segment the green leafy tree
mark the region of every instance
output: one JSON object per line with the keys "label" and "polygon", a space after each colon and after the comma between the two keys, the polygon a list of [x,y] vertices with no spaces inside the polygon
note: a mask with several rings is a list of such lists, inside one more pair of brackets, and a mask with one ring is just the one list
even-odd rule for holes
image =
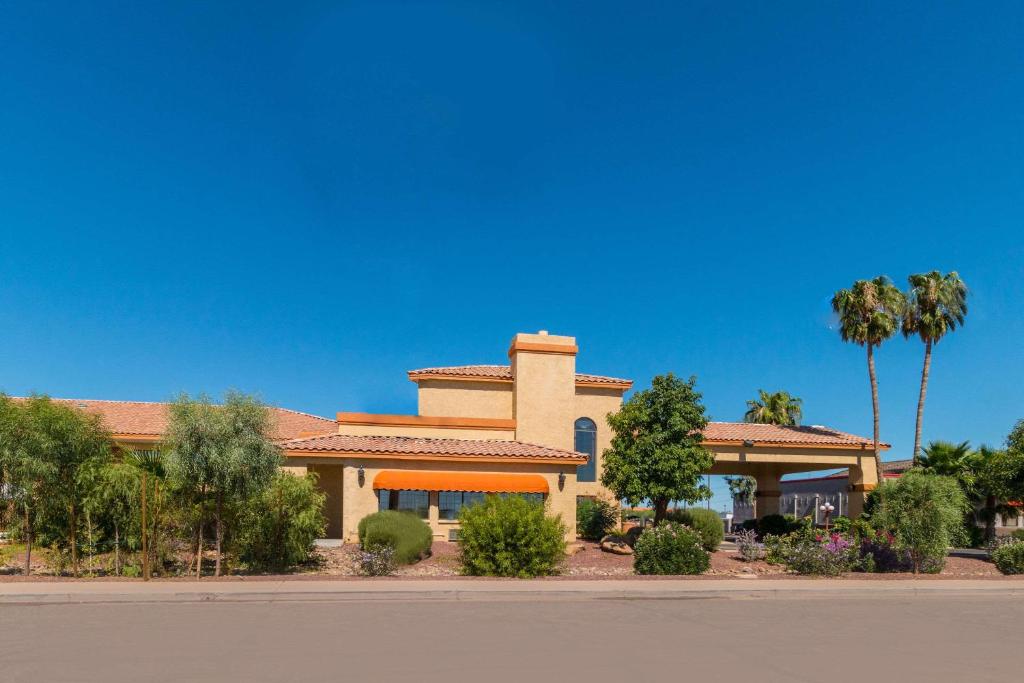
{"label": "green leafy tree", "polygon": [[15,509],[21,519],[22,531],[26,546],[24,574],[30,575],[33,545],[35,540],[37,520],[45,498],[46,485],[53,475],[53,464],[41,458],[43,434],[33,426],[33,416],[43,398],[34,397],[23,401],[15,401],[0,393],[0,468],[3,472],[4,485],[2,489],[5,498]]}
{"label": "green leafy tree", "polygon": [[120,576],[122,567],[121,548],[127,536],[134,533],[138,518],[140,478],[138,470],[124,462],[93,463],[83,469],[80,478],[87,493],[83,502],[85,510],[94,518],[108,519],[113,528],[114,564],[114,573]]}
{"label": "green leafy tree", "polygon": [[169,551],[163,544],[165,533],[172,522],[168,517],[169,512],[185,513],[185,509],[180,507],[175,511],[169,511],[166,506],[168,485],[164,453],[158,449],[126,449],[123,454],[123,462],[135,470],[138,480],[138,526],[142,552],[143,578],[148,579],[155,560],[162,560],[156,564],[162,565],[162,561]]}
{"label": "green leafy tree", "polygon": [[882,466],[879,454],[880,426],[877,377],[873,350],[893,336],[899,328],[901,318],[906,307],[906,298],[885,275],[869,280],[858,280],[848,289],[840,290],[834,294],[831,304],[834,312],[838,315],[840,335],[843,341],[855,343],[866,348],[873,415],[873,450],[878,481],[884,482]]}
{"label": "green leafy tree", "polygon": [[221,406],[213,405],[204,395],[195,400],[183,395],[169,406],[170,419],[164,446],[166,451],[169,477],[188,502],[193,502],[197,511],[196,534],[196,574],[201,577],[202,565],[203,527],[212,509],[215,532],[215,577],[222,572],[226,532],[238,503],[266,488],[280,465],[281,454],[271,437],[271,417],[266,407],[255,398],[230,391]]}
{"label": "green leafy tree", "polygon": [[635,393],[617,413],[607,416],[614,434],[610,448],[605,451],[602,484],[611,490],[618,499],[625,499],[632,507],[644,500],[651,500],[655,513],[655,524],[661,522],[666,516],[669,503],[674,500],[693,503],[710,497],[710,490],[702,481],[702,474],[712,467],[714,457],[702,444],[702,433],[707,424],[705,409],[695,388],[696,377],[685,381],[670,374],[653,378],[651,388]]}
{"label": "green leafy tree", "polygon": [[925,349],[916,418],[913,456],[915,465],[919,457],[924,409],[933,347],[948,333],[963,325],[967,312],[967,287],[955,271],[943,275],[938,271],[909,275],[910,290],[907,299],[907,304],[902,320],[902,331],[906,339],[917,335],[925,345]]}
{"label": "green leafy tree", "polygon": [[752,505],[756,491],[756,478],[748,475],[743,475],[739,476],[729,476],[725,477],[732,499],[740,504],[747,505]]}
{"label": "green leafy tree", "polygon": [[[1012,478],[1014,456],[1006,452],[983,445],[974,454],[974,463],[976,500],[982,503],[981,518],[985,525],[985,540],[993,540],[996,535],[996,520],[998,515],[1003,514],[1017,515],[1016,508],[1007,504],[1001,497],[1006,494],[1006,482]],[[1024,472],[1024,457],[1020,457],[1019,469]]]}
{"label": "green leafy tree", "polygon": [[759,389],[757,399],[747,401],[747,410],[744,416],[744,421],[749,423],[770,424],[788,426],[798,426],[802,416],[802,400],[784,391],[769,392]]}
{"label": "green leafy tree", "polygon": [[879,489],[879,508],[871,520],[879,527],[890,529],[894,534],[898,546],[909,551],[915,575],[923,569],[938,571],[943,566],[947,550],[962,528],[962,523],[968,504],[962,489],[954,478],[925,473],[919,469],[913,469],[894,481],[887,482]]}
{"label": "green leafy tree", "polygon": [[65,403],[53,401],[44,396],[30,399],[25,406],[29,419],[30,427],[38,435],[32,441],[38,457],[44,462],[47,474],[42,487],[43,510],[51,527],[59,533],[70,550],[72,570],[76,577],[80,573],[78,531],[84,503],[89,494],[90,479],[84,475],[90,467],[100,466],[110,459],[110,433],[103,427],[99,416],[85,413]]}

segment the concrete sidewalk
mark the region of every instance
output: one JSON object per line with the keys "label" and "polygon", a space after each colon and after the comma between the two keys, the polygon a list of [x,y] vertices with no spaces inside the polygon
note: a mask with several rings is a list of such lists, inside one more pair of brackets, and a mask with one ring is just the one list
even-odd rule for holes
{"label": "concrete sidewalk", "polygon": [[372,601],[631,599],[658,599],[825,596],[836,598],[842,597],[960,595],[982,594],[1024,597],[1024,580],[900,580],[896,581],[811,579],[780,581],[722,579],[704,580],[668,579],[642,580],[585,580],[541,581],[455,579],[435,580],[363,579],[359,580],[304,580],[104,582],[0,582],[0,604],[50,604],[158,602],[179,603],[195,602]]}

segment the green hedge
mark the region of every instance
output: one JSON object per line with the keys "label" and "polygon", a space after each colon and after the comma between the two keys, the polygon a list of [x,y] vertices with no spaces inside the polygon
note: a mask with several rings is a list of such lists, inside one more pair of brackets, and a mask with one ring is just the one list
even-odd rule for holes
{"label": "green hedge", "polygon": [[462,565],[465,572],[470,575],[526,578],[557,573],[565,555],[567,529],[559,517],[546,516],[544,505],[515,496],[502,497],[490,495],[481,503],[462,508],[459,518],[461,525],[459,540]]}
{"label": "green hedge", "polygon": [[382,511],[364,517],[359,523],[358,528],[359,543],[366,552],[384,545],[394,549],[394,562],[401,564],[411,564],[429,555],[432,543],[432,531],[428,524],[409,512],[389,511]]}
{"label": "green hedge", "polygon": [[703,548],[709,552],[715,552],[724,539],[724,523],[717,512],[704,508],[690,508],[671,511],[667,519],[691,528],[701,536]]}
{"label": "green hedge", "polygon": [[709,568],[710,562],[709,554],[703,549],[701,537],[698,533],[678,523],[669,521],[645,530],[637,540],[634,549],[634,569],[638,574],[661,575],[701,574]]}

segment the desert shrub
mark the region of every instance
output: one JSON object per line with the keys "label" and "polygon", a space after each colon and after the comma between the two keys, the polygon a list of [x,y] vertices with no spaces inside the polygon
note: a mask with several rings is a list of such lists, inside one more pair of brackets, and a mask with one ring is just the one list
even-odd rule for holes
{"label": "desert shrub", "polygon": [[368,576],[387,576],[393,573],[395,566],[395,549],[389,545],[377,545],[361,552],[360,561],[360,568],[362,573]]}
{"label": "desert shrub", "polygon": [[637,540],[634,549],[634,569],[639,574],[669,575],[692,574],[700,574],[707,570],[710,564],[709,554],[704,550],[702,539],[698,533],[678,523],[669,521],[644,531]]}
{"label": "desert shrub", "polygon": [[786,538],[780,549],[782,562],[790,569],[800,574],[828,576],[835,576],[850,571],[857,566],[859,558],[858,549],[850,538],[837,533],[825,534],[819,531],[809,530],[795,533]]}
{"label": "desert shrub", "polygon": [[963,527],[963,520],[967,502],[961,487],[951,478],[911,470],[895,481],[888,482],[879,488],[879,503],[871,521],[878,527],[890,530],[894,535],[897,547],[909,551],[915,573],[922,571],[938,572],[944,566],[947,550]]}
{"label": "desert shrub", "polygon": [[316,489],[315,475],[297,476],[279,471],[266,490],[246,501],[240,517],[237,544],[240,559],[255,568],[280,570],[309,560],[316,539],[323,535],[326,524],[322,511],[325,496]]}
{"label": "desert shrub", "polygon": [[1002,574],[1012,575],[1017,574],[1024,574],[1024,542],[1016,541],[1004,544],[992,552],[991,557],[993,562]]}
{"label": "desert shrub", "polygon": [[645,529],[644,527],[632,527],[625,532],[626,541],[631,547],[635,547],[636,542]]}
{"label": "desert shrub", "polygon": [[394,562],[398,564],[411,564],[429,555],[432,542],[432,531],[427,524],[412,513],[388,510],[374,513],[363,518],[358,524],[358,537],[362,549],[367,552],[383,546],[388,546],[394,549]]}
{"label": "desert shrub", "polygon": [[464,571],[470,575],[515,577],[526,578],[557,573],[565,554],[565,535],[567,530],[560,517],[547,517],[543,505],[516,496],[500,497],[491,495],[481,503],[463,508],[460,513],[460,552]]}
{"label": "desert shrub", "polygon": [[911,571],[914,565],[907,550],[897,548],[894,535],[889,532],[882,530],[861,538],[859,547],[860,565],[861,570],[870,573],[880,573],[903,572]]}
{"label": "desert shrub", "polygon": [[759,533],[763,536],[768,535],[781,536],[785,535],[793,530],[793,523],[782,515],[776,514],[763,516],[758,522],[757,527]]}
{"label": "desert shrub", "polygon": [[764,559],[765,555],[765,546],[757,540],[757,533],[752,529],[747,529],[736,532],[736,542],[740,557],[744,560],[750,562]]}
{"label": "desert shrub", "polygon": [[1019,529],[1014,531],[1010,536],[1015,539],[1020,541],[1024,541],[1024,529]]}
{"label": "desert shrub", "polygon": [[761,541],[765,551],[765,561],[770,564],[779,565],[783,564],[789,545],[792,540],[789,535],[776,535],[768,534],[761,537]]}
{"label": "desert shrub", "polygon": [[667,519],[691,528],[701,536],[703,548],[709,552],[714,552],[724,539],[724,526],[721,518],[717,512],[704,508],[692,508],[688,509],[675,510],[669,513]]}
{"label": "desert shrub", "polygon": [[603,499],[591,499],[587,498],[580,501],[577,505],[577,533],[586,540],[598,540],[613,530],[619,524],[619,509],[617,505]]}

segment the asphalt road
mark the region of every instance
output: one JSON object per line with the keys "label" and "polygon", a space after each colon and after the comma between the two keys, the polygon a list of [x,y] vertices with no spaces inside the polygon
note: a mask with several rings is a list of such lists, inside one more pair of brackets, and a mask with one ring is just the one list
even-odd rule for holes
{"label": "asphalt road", "polygon": [[446,681],[763,681],[833,683],[845,681],[1017,681],[1021,675],[1019,627],[1024,621],[1024,597],[1019,595],[893,594],[866,597],[840,594],[621,599],[611,597],[473,600],[344,600],[320,602],[168,603],[0,605],[0,681],[88,682],[155,681]]}

